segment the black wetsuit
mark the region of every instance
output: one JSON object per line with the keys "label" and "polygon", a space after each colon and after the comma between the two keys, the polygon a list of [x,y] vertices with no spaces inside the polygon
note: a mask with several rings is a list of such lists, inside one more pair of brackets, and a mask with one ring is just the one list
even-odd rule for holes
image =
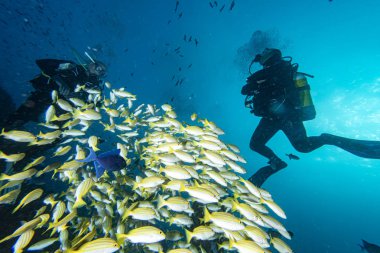
{"label": "black wetsuit", "polygon": [[290,141],[293,146],[297,151],[306,153],[314,150],[325,144],[320,136],[311,137],[307,137],[305,128],[303,122],[299,116],[299,111],[295,109],[295,104],[296,97],[293,81],[293,72],[290,63],[283,61],[277,64],[259,71],[248,78],[248,82],[242,89],[241,93],[244,95],[255,95],[253,112],[258,116],[262,117],[257,127],[252,136],[250,143],[250,148],[269,159],[277,156],[266,144],[278,131],[282,130]]}
{"label": "black wetsuit", "polygon": [[[11,115],[7,119],[4,126],[9,129],[16,129],[21,127],[28,122],[31,121],[37,122],[39,117],[52,103],[51,93],[54,90],[60,91],[63,85],[71,94],[77,85],[86,85],[86,87],[90,88],[99,86],[101,81],[95,76],[89,75],[85,68],[71,61],[50,59],[42,59],[36,61],[37,66],[41,69],[42,73],[32,80],[30,82],[35,90],[30,95],[24,103]],[[84,94],[76,93],[76,97],[80,97],[84,98]],[[59,98],[64,98],[65,96],[59,93],[58,94]]]}
{"label": "black wetsuit", "polygon": [[281,61],[279,63],[263,69],[256,72],[247,79],[247,83],[242,89],[241,94],[248,96],[253,96],[253,107],[252,112],[257,116],[262,117],[250,140],[250,148],[254,151],[268,158],[270,166],[266,166],[258,170],[249,180],[258,186],[262,185],[268,177],[287,166],[287,164],[279,159],[276,155],[266,144],[278,131],[282,130],[296,150],[303,153],[308,153],[324,145],[334,145],[354,154],[360,157],[378,159],[380,158],[380,142],[376,141],[366,141],[349,139],[329,134],[322,134],[319,136],[308,137],[302,119],[301,121],[300,112],[296,107],[297,94],[294,88],[293,79],[294,71],[289,62]]}

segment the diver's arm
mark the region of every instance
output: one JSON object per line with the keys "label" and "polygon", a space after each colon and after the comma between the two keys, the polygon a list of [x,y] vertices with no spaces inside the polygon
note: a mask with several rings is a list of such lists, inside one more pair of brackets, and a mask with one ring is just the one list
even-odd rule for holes
{"label": "diver's arm", "polygon": [[71,69],[72,68],[76,66],[76,65],[74,62],[66,60],[48,59],[40,59],[36,60],[36,63],[43,73],[50,76],[54,75],[63,70]]}
{"label": "diver's arm", "polygon": [[243,86],[241,92],[242,95],[252,95],[249,93],[253,93],[249,91],[253,90],[252,89],[251,85],[247,84]]}
{"label": "diver's arm", "polygon": [[241,92],[242,95],[253,95],[254,93],[254,78],[251,76],[247,78],[246,85],[243,86]]}

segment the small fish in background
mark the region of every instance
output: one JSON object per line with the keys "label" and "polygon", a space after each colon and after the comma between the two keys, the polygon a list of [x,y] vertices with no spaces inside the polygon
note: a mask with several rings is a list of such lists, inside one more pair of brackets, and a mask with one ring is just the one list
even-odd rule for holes
{"label": "small fish in background", "polygon": [[177,0],[176,3],[175,9],[174,12],[177,12],[179,4],[179,0]]}
{"label": "small fish in background", "polygon": [[180,14],[179,12],[178,19],[180,19],[182,17],[183,13],[182,11]]}
{"label": "small fish in background", "polygon": [[190,36],[188,40],[188,42],[191,42],[192,40],[192,36]]}
{"label": "small fish in background", "polygon": [[216,1],[214,1],[214,6],[217,7],[218,6],[218,2]]}
{"label": "small fish in background", "polygon": [[289,160],[300,160],[300,158],[299,157],[295,155],[290,153],[291,154],[284,154],[289,157]]}
{"label": "small fish in background", "polygon": [[[229,10],[231,11],[234,7],[235,5],[235,1],[233,0],[231,3]],[[329,0],[331,1],[333,0]]]}
{"label": "small fish in background", "polygon": [[212,2],[210,0],[209,4],[212,9],[214,7]]}
{"label": "small fish in background", "polygon": [[187,38],[186,33],[183,38],[184,41],[187,41]]}
{"label": "small fish in background", "polygon": [[225,3],[220,9],[219,12],[222,12],[225,7]]}
{"label": "small fish in background", "polygon": [[359,245],[362,251],[365,251],[369,253],[380,253],[380,246],[370,243],[362,239],[362,244],[364,245]]}
{"label": "small fish in background", "polygon": [[194,41],[197,48],[199,41],[196,39],[194,39]]}

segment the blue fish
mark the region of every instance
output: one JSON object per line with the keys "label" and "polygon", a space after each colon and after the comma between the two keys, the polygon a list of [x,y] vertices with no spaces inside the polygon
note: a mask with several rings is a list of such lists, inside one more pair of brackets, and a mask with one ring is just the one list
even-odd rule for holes
{"label": "blue fish", "polygon": [[126,167],[126,163],[124,159],[120,156],[120,150],[116,149],[107,152],[101,153],[101,154],[97,156],[95,152],[91,149],[89,149],[90,153],[86,158],[81,160],[77,160],[77,161],[82,162],[94,162],[95,169],[96,173],[96,177],[99,178],[103,175],[105,170],[110,171],[117,171],[122,169]]}

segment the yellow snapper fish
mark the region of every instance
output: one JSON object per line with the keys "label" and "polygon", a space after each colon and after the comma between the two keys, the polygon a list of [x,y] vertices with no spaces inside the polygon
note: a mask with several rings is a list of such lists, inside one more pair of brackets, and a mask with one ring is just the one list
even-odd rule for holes
{"label": "yellow snapper fish", "polygon": [[116,234],[116,237],[119,244],[123,244],[126,239],[133,243],[153,243],[158,242],[164,240],[166,236],[165,236],[164,232],[157,228],[152,226],[146,226],[142,227],[136,228],[132,230],[127,234]]}
{"label": "yellow snapper fish", "polygon": [[194,121],[197,119],[197,114],[195,113],[194,112],[191,116],[191,120]]}
{"label": "yellow snapper fish", "polygon": [[199,240],[208,240],[214,236],[215,234],[215,233],[210,227],[204,226],[199,226],[195,228],[194,229],[192,232],[185,229],[187,241],[188,245],[193,237]]}
{"label": "yellow snapper fish", "polygon": [[100,238],[86,243],[76,250],[72,249],[68,249],[66,253],[112,253],[117,251],[121,248],[117,242],[110,238]]}
{"label": "yellow snapper fish", "polygon": [[218,226],[224,229],[232,231],[236,231],[243,230],[244,226],[240,220],[232,214],[224,212],[214,212],[210,214],[207,209],[208,208],[204,208],[204,221],[205,223],[210,222],[210,221],[214,223]]}
{"label": "yellow snapper fish", "polygon": [[58,99],[57,102],[56,102],[59,107],[63,110],[68,112],[72,112],[73,111],[73,107],[70,104],[70,103],[62,99]]}
{"label": "yellow snapper fish", "polygon": [[94,181],[91,179],[93,178],[88,178],[79,184],[75,194],[76,200],[74,204],[73,208],[77,208],[86,205],[86,202],[82,199],[88,192],[94,184]]}
{"label": "yellow snapper fish", "polygon": [[15,181],[23,180],[31,177],[37,173],[37,170],[35,169],[30,169],[22,172],[17,173],[12,175],[1,174],[0,177],[0,181],[4,180]]}
{"label": "yellow snapper fish", "polygon": [[157,214],[156,210],[149,207],[138,207],[131,210],[128,210],[123,214],[122,219],[123,220],[130,216],[131,217],[136,220],[143,220],[147,221],[159,218]]}
{"label": "yellow snapper fish", "polygon": [[53,211],[53,213],[52,217],[53,223],[56,223],[63,215],[66,209],[66,207],[65,202],[61,201],[59,201],[56,205]]}
{"label": "yellow snapper fish", "polygon": [[30,230],[32,230],[38,226],[42,221],[42,220],[39,215],[39,217],[36,218],[30,221],[25,223],[17,229],[10,235],[6,237],[1,240],[0,239],[0,243],[1,243],[8,240],[18,236]]}
{"label": "yellow snapper fish", "polygon": [[40,251],[48,247],[57,241],[58,241],[58,238],[48,238],[50,239],[46,239],[39,241],[32,245],[28,247],[28,251]]}
{"label": "yellow snapper fish", "polygon": [[185,199],[181,197],[170,197],[169,199],[165,200],[160,196],[159,197],[157,207],[159,209],[165,206],[166,206],[171,210],[177,212],[182,212],[188,210],[190,207],[190,203]]}
{"label": "yellow snapper fish", "polygon": [[82,107],[86,105],[84,101],[78,98],[69,98],[69,99],[74,105],[78,107]]}
{"label": "yellow snapper fish", "polygon": [[101,150],[97,147],[98,141],[98,137],[94,136],[90,136],[92,137],[89,137],[88,142],[89,147],[93,149],[91,150],[97,151]]}
{"label": "yellow snapper fish", "polygon": [[101,114],[98,112],[92,109],[88,109],[83,111],[79,110],[74,110],[73,116],[75,119],[86,120],[100,120],[101,118]]}
{"label": "yellow snapper fish", "polygon": [[47,165],[44,169],[37,172],[36,177],[38,177],[45,173],[47,173],[55,170],[59,168],[62,164],[59,162],[54,162],[54,163]]}
{"label": "yellow snapper fish", "polygon": [[50,123],[53,119],[54,118],[56,118],[56,114],[55,116],[56,111],[54,105],[50,105],[45,114],[45,121],[46,123]]}
{"label": "yellow snapper fish", "polygon": [[42,139],[53,140],[54,140],[60,137],[61,133],[61,131],[60,130],[56,130],[56,131],[44,133],[41,132],[36,136]]}
{"label": "yellow snapper fish", "polygon": [[25,247],[29,244],[32,239],[34,235],[34,231],[33,230],[29,230],[29,231],[24,232],[18,239],[13,247],[14,253],[22,253]]}
{"label": "yellow snapper fish", "polygon": [[62,146],[60,147],[54,152],[53,157],[58,156],[62,156],[66,154],[71,150],[71,146],[66,146],[62,147]]}
{"label": "yellow snapper fish", "polygon": [[122,98],[128,98],[135,99],[136,97],[136,96],[128,92],[123,90],[124,89],[121,89],[117,90],[112,90],[113,94],[117,97]]}
{"label": "yellow snapper fish", "polygon": [[274,237],[270,239],[270,242],[276,250],[277,250],[281,253],[293,253],[293,250],[282,240],[278,238]]}
{"label": "yellow snapper fish", "polygon": [[16,200],[21,191],[21,189],[17,189],[13,190],[1,196],[0,197],[0,204],[7,204],[11,203]]}
{"label": "yellow snapper fish", "polygon": [[235,248],[241,253],[270,253],[270,251],[262,248],[256,243],[250,240],[242,240],[236,241],[231,238],[230,239],[230,248]]}
{"label": "yellow snapper fish", "polygon": [[13,162],[15,163],[21,160],[25,157],[25,153],[11,154],[8,155],[1,151],[0,152],[0,159],[3,159],[8,162]]}
{"label": "yellow snapper fish", "polygon": [[3,191],[1,190],[9,188],[20,185],[23,181],[24,180],[18,180],[14,181],[10,181],[2,186],[0,187],[0,191]]}
{"label": "yellow snapper fish", "polygon": [[201,200],[205,203],[214,203],[218,202],[218,196],[217,196],[209,190],[198,186],[189,186],[181,185],[179,191],[181,192],[185,191],[186,192],[191,196],[197,199]]}
{"label": "yellow snapper fish", "polygon": [[60,220],[56,222],[52,223],[50,223],[47,229],[47,231],[51,229],[53,229],[52,234],[54,234],[57,228],[65,226],[65,225],[77,216],[77,213],[75,208],[73,211]]}
{"label": "yellow snapper fish", "polygon": [[31,133],[24,131],[13,130],[6,132],[5,131],[3,128],[2,131],[0,134],[0,136],[2,136],[6,139],[12,140],[18,142],[32,142],[36,140],[36,136]]}
{"label": "yellow snapper fish", "polygon": [[53,103],[57,103],[56,102],[58,99],[58,92],[55,90],[54,89],[51,93],[51,96]]}
{"label": "yellow snapper fish", "polygon": [[37,189],[36,189],[27,194],[20,202],[18,206],[14,209],[12,213],[14,213],[21,208],[22,208],[33,201],[36,200],[42,196],[43,192],[43,190],[39,188]]}
{"label": "yellow snapper fish", "polygon": [[23,169],[23,171],[25,171],[44,162],[46,158],[45,156],[41,156],[37,158],[33,161],[26,165]]}

